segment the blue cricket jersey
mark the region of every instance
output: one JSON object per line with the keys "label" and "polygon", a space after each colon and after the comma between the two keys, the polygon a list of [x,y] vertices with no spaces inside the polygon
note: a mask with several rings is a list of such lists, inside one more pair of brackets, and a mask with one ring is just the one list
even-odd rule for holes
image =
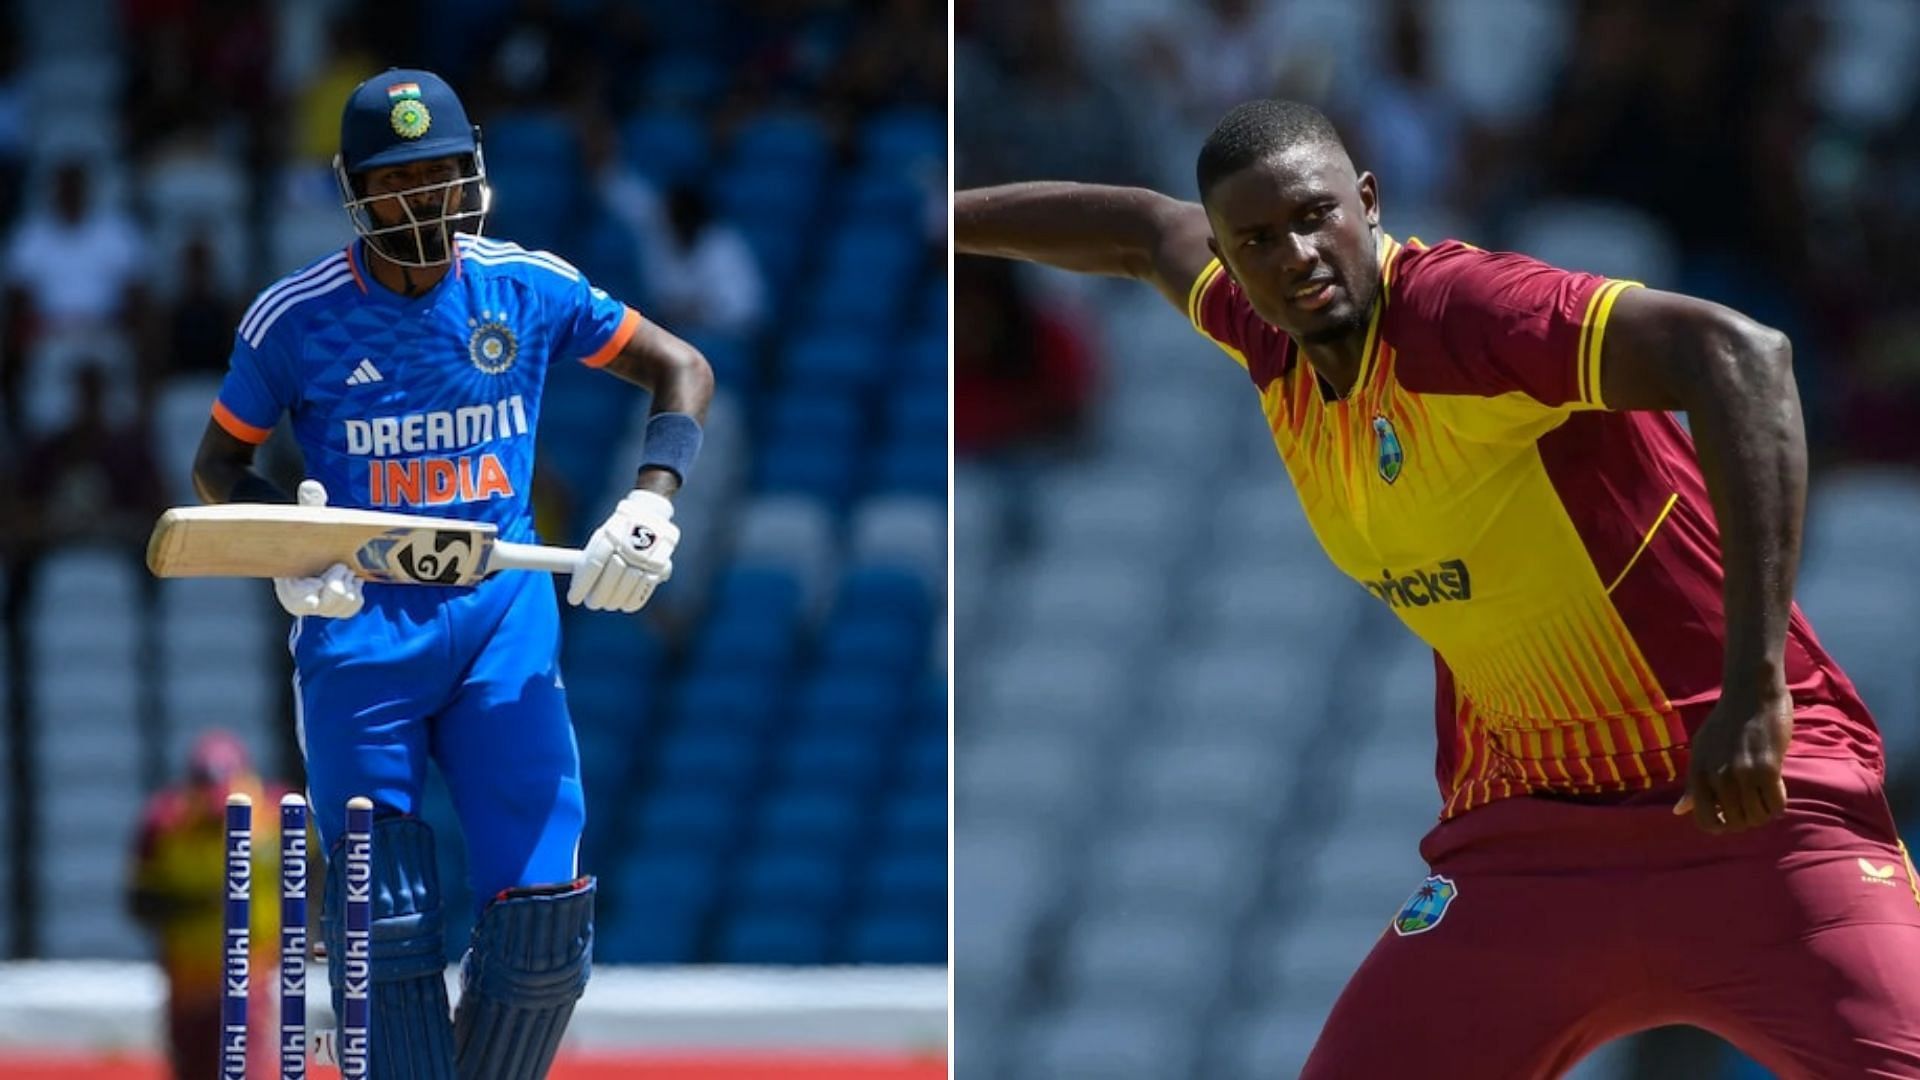
{"label": "blue cricket jersey", "polygon": [[262,443],[283,413],[288,413],[310,477],[326,485],[330,505],[492,521],[506,540],[534,540],[531,492],[536,428],[545,374],[556,358],[601,366],[616,354],[639,326],[639,314],[590,284],[579,271],[557,256],[507,242],[460,235],[449,272],[421,298],[406,298],[369,279],[357,242],[280,280],[259,294],[239,324],[227,374],[213,408],[214,419],[228,433],[247,442]]}

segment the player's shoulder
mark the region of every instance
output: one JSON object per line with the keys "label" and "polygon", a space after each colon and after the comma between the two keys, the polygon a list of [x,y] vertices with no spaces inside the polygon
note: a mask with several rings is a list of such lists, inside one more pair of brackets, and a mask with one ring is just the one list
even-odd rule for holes
{"label": "player's shoulder", "polygon": [[527,248],[511,241],[459,233],[455,239],[459,254],[463,262],[482,271],[525,280],[540,288],[576,284],[584,280],[584,275],[564,258],[550,251]]}
{"label": "player's shoulder", "polygon": [[340,299],[357,291],[357,272],[348,248],[332,252],[282,277],[262,290],[243,314],[238,326],[238,334],[257,349],[274,328],[294,313],[307,310],[317,303]]}

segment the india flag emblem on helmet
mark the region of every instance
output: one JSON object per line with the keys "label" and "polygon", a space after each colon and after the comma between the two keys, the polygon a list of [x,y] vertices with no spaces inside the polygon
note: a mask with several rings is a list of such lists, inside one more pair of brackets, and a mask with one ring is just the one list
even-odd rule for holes
{"label": "india flag emblem on helmet", "polygon": [[417,139],[427,134],[431,124],[431,114],[422,100],[419,85],[413,82],[404,82],[387,87],[387,97],[391,104],[390,121],[395,133],[406,139]]}

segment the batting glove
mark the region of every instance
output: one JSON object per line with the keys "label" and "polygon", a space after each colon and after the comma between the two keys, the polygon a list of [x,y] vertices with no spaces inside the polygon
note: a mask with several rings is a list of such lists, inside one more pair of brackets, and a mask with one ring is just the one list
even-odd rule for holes
{"label": "batting glove", "polygon": [[[359,613],[363,605],[360,579],[341,563],[336,563],[317,577],[274,579],[276,596],[284,609],[294,616],[314,616],[324,618],[347,618]],[[327,494],[321,482],[310,479],[300,482],[296,499],[301,506],[320,507],[327,505]]]}
{"label": "batting glove", "polygon": [[587,543],[581,562],[572,577],[567,603],[593,610],[636,612],[648,602],[656,587],[672,576],[672,558],[680,533],[672,522],[673,504],[666,498],[654,492],[638,490],[629,493]]}

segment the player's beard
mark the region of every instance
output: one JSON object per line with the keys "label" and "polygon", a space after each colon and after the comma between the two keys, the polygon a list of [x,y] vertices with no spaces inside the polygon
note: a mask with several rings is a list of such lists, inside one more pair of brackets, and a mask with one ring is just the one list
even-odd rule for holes
{"label": "player's beard", "polygon": [[401,264],[436,264],[448,261],[446,224],[441,220],[431,223],[399,227],[370,236],[369,240],[380,253]]}
{"label": "player's beard", "polygon": [[1294,335],[1301,344],[1313,346],[1331,345],[1342,341],[1355,334],[1364,330],[1369,320],[1370,305],[1366,306],[1355,304],[1351,311],[1310,331]]}

